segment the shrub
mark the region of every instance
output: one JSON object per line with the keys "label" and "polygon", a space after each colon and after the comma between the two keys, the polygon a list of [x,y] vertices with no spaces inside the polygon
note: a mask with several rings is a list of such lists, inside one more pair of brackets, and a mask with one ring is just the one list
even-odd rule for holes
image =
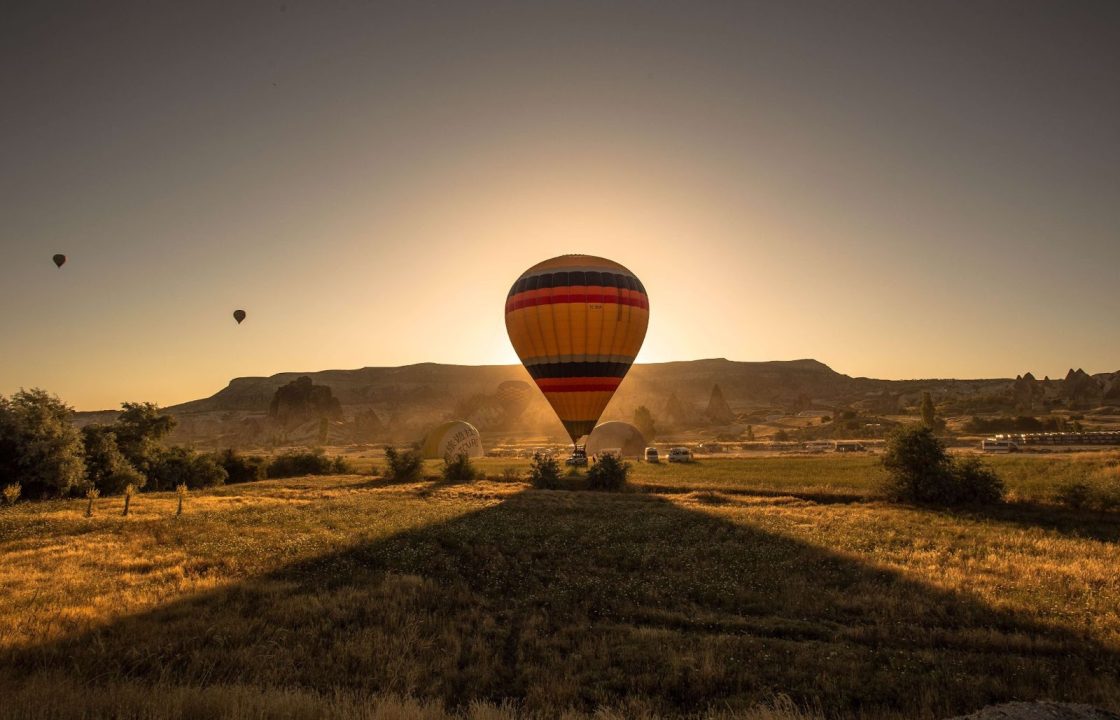
{"label": "shrub", "polygon": [[965,503],[992,503],[1002,500],[1004,487],[997,475],[974,457],[957,463],[953,462],[942,443],[927,426],[911,426],[902,428],[892,434],[888,440],[882,463],[887,472],[887,478],[881,489],[889,501],[935,505],[951,505]]}
{"label": "shrub", "polygon": [[587,483],[590,490],[617,491],[625,486],[631,469],[630,464],[623,461],[613,454],[607,454],[599,457],[592,465],[587,473]]}
{"label": "shrub", "polygon": [[532,459],[529,472],[529,480],[533,487],[540,489],[557,489],[560,485],[560,479],[561,469],[559,463],[555,457],[537,452]]}
{"label": "shrub", "polygon": [[92,517],[93,511],[93,503],[101,494],[98,488],[92,486],[87,488],[85,495],[87,499],[87,506],[85,514],[85,517]]}
{"label": "shrub", "polygon": [[214,454],[214,459],[227,473],[227,484],[234,484],[255,481],[265,479],[268,475],[268,461],[263,457],[243,455],[232,449],[227,449]]}
{"label": "shrub", "polygon": [[1099,478],[1094,482],[1071,481],[1062,485],[1057,489],[1054,498],[1057,502],[1073,509],[1092,509],[1104,511],[1110,511],[1120,508],[1120,478],[1113,478],[1106,475],[1104,478]]}
{"label": "shrub", "polygon": [[1087,483],[1074,481],[1066,483],[1059,487],[1054,498],[1060,503],[1074,509],[1081,509],[1089,505],[1093,495],[1093,490]]}
{"label": "shrub", "polygon": [[21,493],[21,486],[17,483],[11,483],[3,487],[3,497],[6,504],[13,505],[18,501]]}
{"label": "shrub", "polygon": [[522,478],[521,472],[517,468],[511,467],[505,467],[497,478],[500,482],[513,483],[521,482]]}
{"label": "shrub", "polygon": [[171,490],[182,484],[192,489],[208,487],[224,484],[228,476],[226,472],[211,455],[203,455],[182,447],[173,447],[161,451],[156,457],[151,469],[149,479],[154,490]]}
{"label": "shrub", "polygon": [[464,483],[474,481],[478,475],[478,472],[466,454],[461,453],[453,457],[445,457],[441,474],[444,482],[453,483]]}
{"label": "shrub", "polygon": [[417,449],[411,448],[401,451],[388,446],[385,451],[388,468],[386,478],[394,482],[405,483],[417,482],[421,479],[423,463],[422,459]]}
{"label": "shrub", "polygon": [[342,458],[328,458],[320,448],[312,451],[291,451],[274,458],[268,466],[267,475],[271,478],[282,478],[309,475],[326,475],[347,473],[351,471],[349,464]]}
{"label": "shrub", "polygon": [[1003,498],[1005,490],[1004,483],[991,468],[983,464],[978,457],[968,457],[953,463],[953,472],[956,488],[956,502],[976,504],[992,504],[1000,502]]}

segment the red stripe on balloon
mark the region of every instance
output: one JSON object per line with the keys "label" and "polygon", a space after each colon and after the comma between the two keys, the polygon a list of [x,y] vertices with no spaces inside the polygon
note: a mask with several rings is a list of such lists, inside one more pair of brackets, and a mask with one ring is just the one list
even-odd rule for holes
{"label": "red stripe on balloon", "polygon": [[647,310],[649,309],[648,299],[639,292],[629,297],[622,297],[617,295],[591,292],[587,293],[574,293],[543,295],[533,296],[541,291],[530,291],[515,296],[509,299],[506,304],[506,312],[529,307],[562,303],[586,303],[627,305]]}
{"label": "red stripe on balloon", "polygon": [[621,382],[621,378],[542,378],[535,381],[542,392],[590,392],[615,391]]}

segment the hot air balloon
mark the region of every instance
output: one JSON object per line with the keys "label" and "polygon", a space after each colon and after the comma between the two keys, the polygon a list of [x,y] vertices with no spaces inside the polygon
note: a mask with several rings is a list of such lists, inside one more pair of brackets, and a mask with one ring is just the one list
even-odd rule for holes
{"label": "hot air balloon", "polygon": [[462,421],[448,421],[434,428],[426,435],[420,447],[421,457],[428,459],[437,459],[452,458],[462,455],[472,458],[481,457],[483,453],[480,435],[477,429],[469,423]]}
{"label": "hot air balloon", "polygon": [[67,258],[64,254],[55,254],[52,259],[56,266],[56,267],[61,268],[64,263],[65,263]]}
{"label": "hot air balloon", "polygon": [[520,416],[528,405],[532,397],[532,386],[522,381],[504,381],[498,385],[495,395],[505,412],[506,419],[513,420]]}
{"label": "hot air balloon", "polygon": [[246,317],[246,311],[239,309],[233,312],[233,316],[237,323],[241,324]]}
{"label": "hot air balloon", "polygon": [[639,458],[643,456],[646,446],[646,439],[638,428],[631,424],[619,421],[611,421],[597,425],[589,435],[586,445],[586,453],[590,456],[597,455],[607,450],[617,450],[622,457],[630,457]]}
{"label": "hot air balloon", "polygon": [[632,272],[614,261],[589,255],[565,255],[536,264],[516,280],[507,297],[505,319],[510,340],[520,359],[557,414],[573,442],[590,433],[633,362],[645,337],[650,309],[644,286]]}

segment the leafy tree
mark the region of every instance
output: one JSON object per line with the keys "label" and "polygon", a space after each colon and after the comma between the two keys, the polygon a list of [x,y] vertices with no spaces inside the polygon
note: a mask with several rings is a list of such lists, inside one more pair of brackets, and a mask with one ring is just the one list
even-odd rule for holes
{"label": "leafy tree", "polygon": [[58,398],[41,389],[19,390],[9,398],[0,397],[0,482],[19,484],[25,497],[63,496],[82,483],[85,472],[81,437],[70,421],[73,410]]}
{"label": "leafy tree", "polygon": [[648,443],[655,439],[657,432],[654,418],[650,410],[646,406],[642,405],[635,409],[633,416],[633,424],[642,434]]}
{"label": "leafy tree", "polygon": [[146,483],[146,479],[125,457],[117,445],[116,437],[111,428],[99,425],[88,425],[81,430],[84,451],[87,482],[101,494],[120,494],[130,483],[141,489]]}
{"label": "leafy tree", "polygon": [[171,490],[182,484],[191,489],[209,487],[223,484],[229,476],[211,455],[203,455],[182,447],[172,447],[160,452],[151,466],[149,477],[153,490]]}
{"label": "leafy tree", "polygon": [[117,444],[127,460],[140,471],[148,473],[158,458],[161,449],[160,442],[174,429],[176,422],[173,417],[161,413],[157,405],[148,402],[140,403],[127,402],[122,404],[122,412],[111,427],[116,437]]}
{"label": "leafy tree", "polygon": [[599,457],[589,469],[587,474],[588,488],[595,490],[617,491],[626,485],[631,468],[629,463],[622,460],[613,454],[606,454]]}
{"label": "leafy tree", "polygon": [[934,429],[936,424],[936,412],[932,397],[929,391],[924,391],[922,397],[920,408],[921,421],[923,426],[927,428]]}
{"label": "leafy tree", "polygon": [[969,458],[956,464],[948,454],[944,445],[933,433],[932,428],[921,426],[910,426],[899,429],[888,440],[882,463],[889,476],[881,489],[890,501],[924,504],[947,505],[966,503],[991,503],[1001,501],[1004,490],[1003,483],[993,471],[986,467],[977,458]]}

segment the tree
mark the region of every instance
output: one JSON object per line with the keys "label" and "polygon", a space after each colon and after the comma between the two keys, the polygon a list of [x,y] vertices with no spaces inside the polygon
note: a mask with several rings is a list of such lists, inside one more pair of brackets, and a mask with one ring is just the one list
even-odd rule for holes
{"label": "tree", "polygon": [[116,437],[111,428],[96,424],[83,427],[81,433],[84,451],[87,482],[103,494],[119,494],[131,483],[141,489],[146,483],[146,479],[125,457],[118,447]]}
{"label": "tree", "polygon": [[73,410],[56,397],[41,389],[19,390],[9,398],[0,397],[0,482],[20,484],[23,496],[32,498],[47,495],[56,497],[65,495],[82,483],[85,472],[81,437],[70,421]]}
{"label": "tree", "polygon": [[141,472],[148,473],[158,458],[161,441],[174,429],[176,422],[173,417],[161,413],[157,405],[147,402],[139,403],[127,402],[122,404],[122,412],[111,427],[120,450],[128,461]]}
{"label": "tree", "polygon": [[635,409],[633,416],[633,423],[643,435],[648,443],[653,441],[656,436],[656,427],[654,418],[651,412],[646,406],[642,405]]}
{"label": "tree", "polygon": [[910,426],[899,429],[888,440],[882,463],[888,475],[882,489],[889,500],[922,504],[949,505],[964,503],[991,503],[1001,501],[1004,490],[1003,483],[995,473],[974,458],[955,463],[948,454],[944,445],[933,433],[932,428],[921,426]]}
{"label": "tree", "polygon": [[936,424],[935,408],[930,391],[924,391],[922,397],[920,408],[921,420],[923,426],[930,429],[934,429]]}

